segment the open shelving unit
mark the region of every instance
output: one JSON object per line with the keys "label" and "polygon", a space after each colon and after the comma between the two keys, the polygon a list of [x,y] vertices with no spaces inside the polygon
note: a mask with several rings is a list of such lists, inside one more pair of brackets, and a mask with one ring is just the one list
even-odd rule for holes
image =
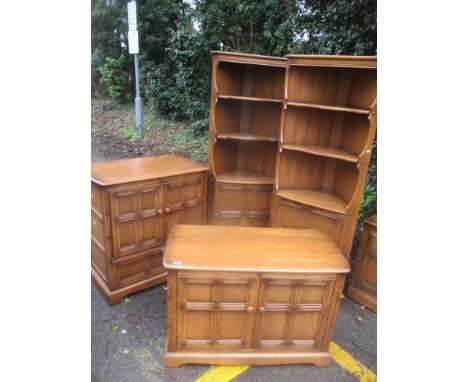
{"label": "open shelving unit", "polygon": [[209,153],[210,169],[208,216],[211,223],[222,225],[268,226],[270,207],[278,145],[283,101],[286,59],[222,52],[213,52],[212,100],[211,105]]}
{"label": "open shelving unit", "polygon": [[282,111],[279,146],[275,177],[275,186],[272,204],[271,225],[276,227],[317,228],[324,230],[332,237],[345,255],[349,256],[376,128],[376,96],[377,84],[376,57],[289,55],[287,61],[284,107]]}
{"label": "open shelving unit", "polygon": [[280,58],[213,51],[213,65],[209,155],[211,177],[209,189],[208,215],[212,224],[310,228],[321,229],[330,235],[345,255],[349,256],[376,129],[377,57],[293,55]]}

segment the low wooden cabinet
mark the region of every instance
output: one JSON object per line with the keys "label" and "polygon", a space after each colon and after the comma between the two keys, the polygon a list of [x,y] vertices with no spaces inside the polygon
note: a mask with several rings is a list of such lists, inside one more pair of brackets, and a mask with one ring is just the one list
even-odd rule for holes
{"label": "low wooden cabinet", "polygon": [[96,163],[92,164],[91,201],[91,233],[92,279],[110,304],[115,303],[128,294],[166,281],[166,271],[162,264],[163,246],[173,226],[177,224],[203,224],[205,219],[205,197],[207,168],[194,161],[181,157],[165,155],[158,157],[151,157]]}
{"label": "low wooden cabinet", "polygon": [[327,367],[332,359],[328,351],[346,273],[350,271],[348,263],[332,240],[319,230],[177,225],[172,231],[167,242],[163,264],[168,270],[168,337],[164,359],[165,367],[176,367],[182,364],[194,363],[234,365],[266,365],[296,363],[308,363]]}
{"label": "low wooden cabinet", "polygon": [[349,297],[377,313],[377,214],[364,221],[357,258],[352,274],[351,282],[347,293]]}

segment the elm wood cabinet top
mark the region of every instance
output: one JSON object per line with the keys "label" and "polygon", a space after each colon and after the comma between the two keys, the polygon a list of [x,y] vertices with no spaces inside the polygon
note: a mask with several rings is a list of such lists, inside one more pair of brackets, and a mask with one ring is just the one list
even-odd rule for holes
{"label": "elm wood cabinet top", "polygon": [[280,66],[285,66],[287,59],[284,57],[275,57],[259,55],[233,52],[217,51],[212,51],[211,53],[214,57],[218,57],[219,61],[231,62],[244,63],[251,63],[257,65]]}
{"label": "elm wood cabinet top", "polygon": [[350,271],[348,263],[332,240],[325,234],[317,230],[287,229],[277,229],[257,227],[231,227],[188,225],[178,225],[173,228],[166,244],[163,264],[167,269],[188,270],[204,270],[269,272],[330,273],[345,273]]}
{"label": "elm wood cabinet top", "polygon": [[108,186],[148,180],[170,176],[181,175],[198,172],[207,171],[208,167],[190,159],[173,155],[164,155],[155,157],[145,157],[94,163],[92,165],[92,181],[102,186]]}
{"label": "elm wood cabinet top", "polygon": [[339,67],[363,68],[364,67],[377,69],[377,56],[360,56],[338,55],[285,55],[290,65],[320,66]]}

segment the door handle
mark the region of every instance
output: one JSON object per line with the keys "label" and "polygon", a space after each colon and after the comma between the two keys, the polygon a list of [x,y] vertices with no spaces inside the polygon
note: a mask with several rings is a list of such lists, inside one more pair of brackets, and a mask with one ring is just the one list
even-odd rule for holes
{"label": "door handle", "polygon": [[170,213],[171,211],[171,210],[168,206],[165,210],[166,213]]}
{"label": "door handle", "polygon": [[162,215],[163,213],[162,209],[158,209],[157,212],[158,215]]}
{"label": "door handle", "polygon": [[252,306],[248,306],[250,307],[247,307],[246,311],[248,312],[246,313],[250,313],[249,314],[253,312],[253,310],[254,310]]}
{"label": "door handle", "polygon": [[263,306],[259,308],[259,312],[260,314],[264,314],[265,312],[265,306],[264,308]]}

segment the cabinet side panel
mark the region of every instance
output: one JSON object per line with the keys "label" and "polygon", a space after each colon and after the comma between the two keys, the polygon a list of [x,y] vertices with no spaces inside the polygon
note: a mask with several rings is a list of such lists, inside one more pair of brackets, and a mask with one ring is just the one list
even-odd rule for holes
{"label": "cabinet side panel", "polygon": [[103,193],[102,188],[93,182],[91,182],[91,261],[94,268],[103,279],[107,282],[108,275],[106,251],[105,216],[104,212]]}

